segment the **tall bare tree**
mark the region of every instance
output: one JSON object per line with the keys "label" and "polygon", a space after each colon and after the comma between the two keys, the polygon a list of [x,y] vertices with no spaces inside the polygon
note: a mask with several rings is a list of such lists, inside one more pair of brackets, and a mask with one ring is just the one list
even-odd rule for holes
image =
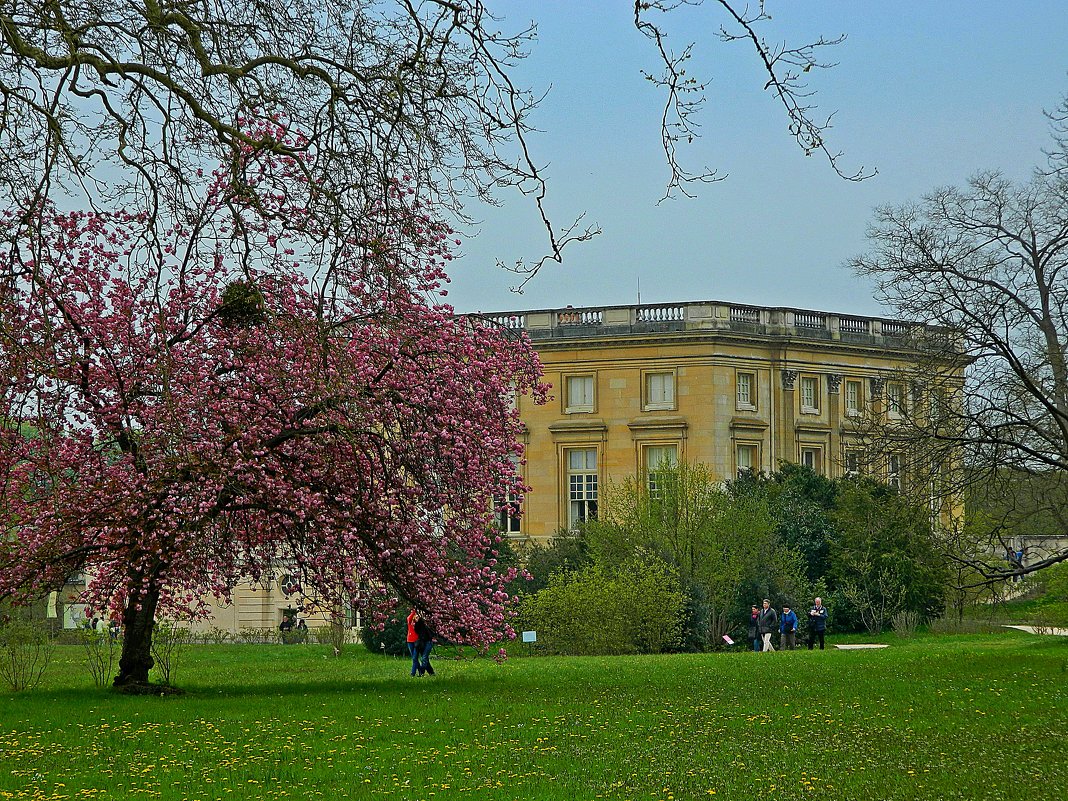
{"label": "tall bare tree", "polygon": [[[594,236],[597,226],[552,224],[542,204],[546,191],[542,170],[526,146],[539,94],[516,84],[513,71],[537,35],[535,23],[508,32],[481,0],[386,0],[382,2],[303,0],[0,0],[0,190],[32,209],[40,198],[70,194],[73,206],[140,206],[173,218],[196,206],[201,191],[196,169],[236,163],[235,153],[251,145],[298,157],[309,178],[304,199],[321,220],[322,238],[353,236],[368,208],[388,201],[392,179],[409,176],[426,200],[460,214],[471,198],[494,202],[502,188],[514,186],[532,197],[548,235],[547,257],[515,266],[521,273],[534,273],[569,242]],[[725,22],[719,38],[752,44],[770,90],[784,106],[793,133],[806,152],[824,152],[838,172],[838,158],[823,142],[830,118],[820,121],[805,80],[811,70],[829,66],[816,57],[840,38],[796,46],[768,42],[759,32],[772,22],[762,3],[742,7],[720,0],[709,4]],[[692,48],[670,49],[664,25],[673,9],[702,3],[634,2],[634,23],[655,45],[661,68],[645,76],[664,89],[663,144],[670,172],[668,192],[714,177],[711,170],[690,171],[680,165],[675,146],[696,136],[704,85],[686,71]],[[253,133],[269,120],[303,130],[304,138],[290,145]]]}
{"label": "tall bare tree", "polygon": [[1058,168],[1065,158],[1064,139],[1058,138],[1048,168],[1037,170],[1029,182],[1017,184],[994,172],[977,173],[964,188],[940,188],[913,204],[878,209],[869,230],[872,251],[851,261],[855,270],[876,280],[881,299],[902,317],[932,326],[918,331],[912,341],[922,355],[915,372],[900,377],[893,398],[887,392],[885,422],[879,431],[885,448],[898,452],[917,483],[930,484],[935,496],[963,492],[995,512],[988,554],[958,554],[976,569],[975,582],[994,581],[1032,571],[1068,559],[1068,547],[1053,547],[1022,564],[1005,558],[1015,536],[1051,531],[1068,542],[1068,193],[1068,173]]}

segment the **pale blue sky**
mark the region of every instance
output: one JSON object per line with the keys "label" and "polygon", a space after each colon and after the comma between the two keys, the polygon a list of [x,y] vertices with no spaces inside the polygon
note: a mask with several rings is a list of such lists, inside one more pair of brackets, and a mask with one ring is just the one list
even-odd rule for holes
{"label": "pale blue sky", "polygon": [[696,41],[692,70],[710,79],[700,142],[681,153],[685,163],[695,168],[706,164],[730,175],[725,182],[697,187],[698,198],[660,203],[667,177],[659,142],[660,95],[640,77],[640,68],[655,69],[654,51],[633,27],[626,0],[496,0],[507,30],[536,19],[540,37],[518,75],[520,83],[550,92],[532,122],[544,132],[531,137],[534,160],[547,166],[550,211],[561,224],[583,212],[604,230],[593,242],[572,245],[562,266],[550,262],[519,296],[509,291],[517,278],[494,267],[494,260],[534,259],[546,250],[533,202],[517,193],[502,196],[504,208],[471,209],[482,223],[453,263],[449,300],[461,312],[634,304],[639,276],[643,303],[713,299],[881,315],[868,286],[841,264],[865,247],[864,231],[874,206],[916,199],[936,186],[962,183],[978,169],[996,169],[1025,180],[1050,139],[1043,110],[1054,108],[1068,90],[1068,3],[1061,0],[999,2],[951,0],[927,1],[768,0],[774,28],[765,26],[765,38],[794,43],[846,33],[847,40],[828,54],[839,66],[811,77],[822,111],[837,111],[830,146],[844,151],[844,168],[878,167],[879,175],[859,184],[843,181],[819,157],[806,158],[794,144],[775,98],[762,90],[760,67],[745,43],[723,44],[713,36],[722,18],[711,0],[700,10],[685,9],[667,26],[675,46]]}

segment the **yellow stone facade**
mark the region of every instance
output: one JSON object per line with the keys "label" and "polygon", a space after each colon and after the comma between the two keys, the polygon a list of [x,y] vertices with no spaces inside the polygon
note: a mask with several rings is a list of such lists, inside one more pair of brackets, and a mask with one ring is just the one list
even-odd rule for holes
{"label": "yellow stone facade", "polygon": [[[727,480],[746,467],[772,472],[783,461],[807,464],[830,478],[855,468],[861,446],[857,423],[864,412],[893,413],[894,404],[907,402],[913,389],[897,377],[911,358],[906,344],[907,324],[883,319],[783,308],[765,308],[717,301],[666,305],[508,312],[489,315],[503,326],[525,331],[540,354],[547,380],[554,388],[550,402],[540,407],[521,397],[520,412],[526,427],[524,478],[531,489],[524,500],[522,517],[506,526],[513,536],[544,540],[595,512],[596,499],[606,482],[643,476],[665,460],[708,464],[716,477]],[[875,469],[891,480],[901,481],[901,466],[889,456]]]}

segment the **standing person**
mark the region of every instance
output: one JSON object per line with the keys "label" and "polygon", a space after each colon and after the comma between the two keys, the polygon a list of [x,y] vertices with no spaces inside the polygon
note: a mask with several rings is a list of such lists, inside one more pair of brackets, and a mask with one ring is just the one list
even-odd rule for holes
{"label": "standing person", "polygon": [[789,650],[794,650],[796,647],[796,632],[798,623],[798,619],[796,615],[789,606],[783,606],[783,613],[780,619],[780,647]]}
{"label": "standing person", "polygon": [[413,607],[410,611],[407,617],[407,646],[412,658],[412,665],[410,674],[412,677],[416,676],[419,666],[418,635],[415,629],[415,624],[419,617],[418,613]]}
{"label": "standing person", "polygon": [[418,616],[414,624],[414,630],[417,635],[416,652],[419,661],[418,666],[418,672],[420,676],[427,674],[432,676],[436,674],[430,663],[430,654],[433,648],[434,632],[423,616]]}
{"label": "standing person", "polygon": [[761,639],[759,635],[758,624],[759,607],[754,604],[751,608],[751,616],[748,629],[748,636],[754,652],[759,652],[761,649]]}
{"label": "standing person", "polygon": [[764,599],[762,606],[757,618],[758,630],[763,644],[762,651],[767,652],[775,650],[772,644],[771,640],[773,632],[778,628],[778,617],[777,613],[771,606],[769,599]]}
{"label": "standing person", "polygon": [[816,639],[818,638],[820,650],[824,650],[824,642],[827,619],[827,609],[823,606],[821,597],[815,597],[813,606],[808,613],[808,637],[807,644],[808,650],[812,650]]}

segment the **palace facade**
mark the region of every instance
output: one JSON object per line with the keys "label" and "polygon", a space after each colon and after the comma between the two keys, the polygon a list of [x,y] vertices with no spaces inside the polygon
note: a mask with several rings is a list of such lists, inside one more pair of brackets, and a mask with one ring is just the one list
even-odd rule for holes
{"label": "palace facade", "polygon": [[502,516],[501,527],[512,536],[544,540],[597,514],[598,493],[605,483],[632,476],[655,482],[656,469],[682,461],[707,464],[719,479],[730,479],[743,470],[772,471],[783,461],[803,464],[830,478],[866,469],[899,486],[903,479],[903,456],[891,452],[873,462],[861,439],[861,420],[868,414],[900,415],[915,389],[900,377],[916,357],[907,344],[911,324],[879,318],[796,309],[706,301],[671,304],[559,309],[497,313],[485,315],[504,327],[524,331],[538,350],[554,398],[540,407],[521,397],[520,413],[526,427],[524,476],[529,488],[520,517]]}

